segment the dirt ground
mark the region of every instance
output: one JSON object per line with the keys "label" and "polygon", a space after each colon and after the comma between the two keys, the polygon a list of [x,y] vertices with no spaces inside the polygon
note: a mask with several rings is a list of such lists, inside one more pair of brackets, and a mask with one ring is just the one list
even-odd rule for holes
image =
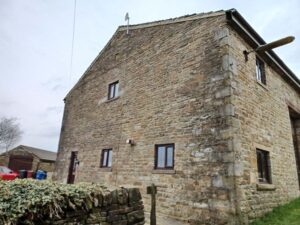
{"label": "dirt ground", "polygon": [[[168,218],[158,215],[157,218],[156,225],[188,225],[188,223],[184,223],[170,218]],[[145,225],[150,225],[150,213],[146,212],[145,213],[146,222]]]}

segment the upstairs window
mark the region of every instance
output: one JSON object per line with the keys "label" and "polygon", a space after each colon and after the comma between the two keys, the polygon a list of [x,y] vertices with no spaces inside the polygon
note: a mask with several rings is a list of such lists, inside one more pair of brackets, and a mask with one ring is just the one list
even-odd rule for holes
{"label": "upstairs window", "polygon": [[173,169],[174,167],[174,144],[165,144],[161,145],[155,145],[155,169]]}
{"label": "upstairs window", "polygon": [[269,152],[259,149],[256,150],[257,155],[257,159],[258,175],[258,179],[259,183],[271,183],[271,179],[270,166]]}
{"label": "upstairs window", "polygon": [[111,168],[112,164],[112,149],[106,149],[102,150],[101,162],[100,166],[104,168]]}
{"label": "upstairs window", "polygon": [[108,100],[113,99],[119,96],[119,81],[115,81],[117,82],[114,82],[110,84],[109,83],[108,96]]}
{"label": "upstairs window", "polygon": [[260,82],[266,85],[266,81],[265,68],[264,62],[257,57],[256,58],[256,79]]}

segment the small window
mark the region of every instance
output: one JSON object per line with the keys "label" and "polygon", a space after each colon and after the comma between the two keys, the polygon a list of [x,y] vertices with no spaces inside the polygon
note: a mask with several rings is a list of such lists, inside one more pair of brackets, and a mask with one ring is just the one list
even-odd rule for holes
{"label": "small window", "polygon": [[259,149],[258,148],[256,152],[257,154],[257,161],[258,175],[258,179],[259,183],[271,183],[270,165],[269,152]]}
{"label": "small window", "polygon": [[105,149],[103,151],[102,149],[101,165],[99,166],[103,167],[106,167],[111,168],[112,164],[112,149]]}
{"label": "small window", "polygon": [[265,70],[264,62],[257,57],[256,58],[256,79],[260,82],[266,85],[266,81]]}
{"label": "small window", "polygon": [[161,145],[155,145],[155,169],[173,169],[174,167],[174,144],[165,144]]}
{"label": "small window", "polygon": [[112,99],[115,98],[119,96],[119,81],[116,81],[116,82],[109,84],[108,97],[108,99]]}

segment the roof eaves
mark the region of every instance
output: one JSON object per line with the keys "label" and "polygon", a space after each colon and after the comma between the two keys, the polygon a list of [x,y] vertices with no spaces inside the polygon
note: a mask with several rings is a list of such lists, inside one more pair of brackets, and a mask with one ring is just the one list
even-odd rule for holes
{"label": "roof eaves", "polygon": [[[224,10],[220,10],[220,11],[211,12],[187,15],[180,17],[173,18],[164,20],[162,20],[151,22],[130,25],[129,28],[130,30],[135,29],[140,29],[144,28],[157,26],[171,24],[183,22],[200,19],[225,15],[225,11]],[[119,27],[120,29],[118,30],[125,30],[127,29],[127,25],[123,25]]]}
{"label": "roof eaves", "polygon": [[[238,33],[243,35],[244,39],[248,42],[250,46],[254,49],[261,45],[266,44],[266,43],[263,39],[251,26],[241,15],[236,9],[231,9],[226,11],[226,17],[229,25],[233,27]],[[286,79],[295,87],[296,87],[297,91],[300,92],[300,81],[297,77],[289,68],[280,58],[274,51],[270,50],[265,52],[264,51],[264,56],[271,62],[284,74]]]}

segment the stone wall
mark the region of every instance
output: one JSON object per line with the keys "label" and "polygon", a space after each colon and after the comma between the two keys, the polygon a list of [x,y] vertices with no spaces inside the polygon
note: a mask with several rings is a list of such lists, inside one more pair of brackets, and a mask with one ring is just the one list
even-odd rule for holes
{"label": "stone wall", "polygon": [[19,179],[9,182],[0,182],[1,207],[0,218],[0,225],[7,225],[25,224],[38,225],[44,224],[67,225],[141,225],[145,224],[144,208],[141,195],[137,188],[122,188],[110,190],[100,184],[83,183],[75,185],[60,184],[47,181],[41,181],[25,179]]}
{"label": "stone wall", "polygon": [[[148,26],[130,27],[130,35],[123,29],[118,30],[108,44],[77,85],[65,99],[65,109],[62,127],[55,178],[63,182],[67,181],[71,152],[77,150],[80,163],[77,169],[75,182],[83,181],[104,182],[110,186],[126,186],[130,184],[140,188],[145,204],[146,212],[150,209],[150,200],[145,187],[153,183],[158,186],[157,201],[157,210],[159,214],[194,224],[245,224],[276,206],[298,196],[299,191],[288,104],[300,108],[299,94],[275,71],[266,64],[267,86],[257,82],[255,76],[255,55],[250,53],[248,62],[245,62],[243,51],[250,48],[236,32],[228,27],[224,15],[220,15],[175,23]],[[257,183],[256,148],[261,148],[270,152],[273,184],[264,190]],[[162,171],[154,169],[154,145],[175,143],[175,170]],[[100,168],[101,151],[108,148],[113,148],[113,158],[112,169]],[[108,84],[118,80],[120,84],[120,97],[107,101]],[[134,140],[135,145],[125,144],[128,138]]]}
{"label": "stone wall", "polygon": [[[245,223],[263,215],[274,207],[284,203],[299,196],[299,187],[293,143],[289,107],[300,109],[300,98],[299,91],[295,89],[272,67],[265,62],[266,82],[266,86],[256,80],[256,55],[251,53],[247,62],[245,60],[243,51],[252,49],[233,29],[229,28],[228,44],[229,50],[229,57],[234,68],[231,75],[233,91],[232,100],[235,110],[233,121],[232,132],[235,139],[235,150],[236,148],[235,161],[236,165],[242,165],[241,172],[236,178],[238,207]],[[257,148],[268,151],[270,155],[271,172],[272,184],[261,186],[258,182],[256,151]]]}
{"label": "stone wall", "polygon": [[53,172],[55,168],[55,163],[52,161],[48,161],[42,160],[39,162],[38,169],[49,172]]}
{"label": "stone wall", "polygon": [[[83,181],[103,182],[107,185],[118,186],[132,185],[140,188],[145,203],[146,211],[150,210],[150,200],[145,187],[153,183],[158,184],[157,205],[158,213],[193,224],[224,224],[233,220],[235,212],[234,197],[234,174],[232,142],[228,127],[233,109],[228,103],[231,93],[230,78],[224,71],[230,70],[229,65],[224,59],[228,47],[221,41],[227,34],[222,30],[226,22],[224,14],[201,19],[136,29],[132,28],[127,36],[125,30],[118,31],[99,57],[87,71],[85,76],[65,99],[65,109],[55,177],[60,181],[67,182],[71,151],[77,151],[80,164],[77,169],[76,182]],[[154,144],[166,144],[175,143],[175,166],[173,171],[164,171],[154,170]],[[111,170],[100,168],[101,151],[108,148],[113,148],[113,161]],[[120,97],[111,101],[107,101],[108,84],[117,80],[120,84]],[[129,138],[134,140],[135,145],[131,146],[125,143]]]}
{"label": "stone wall", "polygon": [[[98,224],[105,225],[141,225],[145,224],[144,209],[140,193],[138,189],[130,189],[121,189],[113,191],[109,194],[105,195],[103,198],[99,198],[99,202],[96,204],[94,203],[88,206],[88,210],[71,210],[64,212],[60,219],[56,220],[49,218],[44,218],[43,220],[44,224],[64,225],[66,224],[71,225],[75,225],[79,224],[86,225]],[[39,224],[38,222],[35,224]]]}
{"label": "stone wall", "polygon": [[0,155],[0,165],[5,166],[7,166],[9,161],[9,159],[5,154],[1,154],[3,155]]}

